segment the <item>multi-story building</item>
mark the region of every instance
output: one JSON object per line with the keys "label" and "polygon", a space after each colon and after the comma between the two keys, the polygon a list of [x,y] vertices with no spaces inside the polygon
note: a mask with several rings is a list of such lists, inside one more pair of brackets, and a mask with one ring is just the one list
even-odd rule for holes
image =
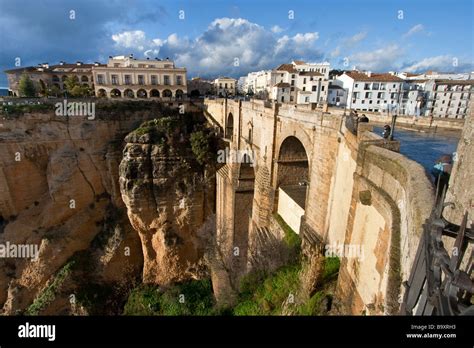
{"label": "multi-story building", "polygon": [[328,105],[342,107],[346,107],[347,97],[347,90],[345,89],[335,81],[329,81],[328,92],[328,96],[327,101]]}
{"label": "multi-story building", "polygon": [[176,68],[174,62],[169,60],[151,59],[135,59],[132,55],[127,57],[123,56],[110,57],[106,66],[95,67],[92,71],[95,84],[95,92],[97,97],[126,98],[173,98],[182,99],[187,92],[186,68]]}
{"label": "multi-story building", "polygon": [[221,97],[234,96],[236,95],[236,85],[237,81],[235,79],[228,77],[220,77],[214,80],[214,88],[216,95]]}
{"label": "multi-story building", "polygon": [[287,102],[300,104],[319,103],[327,102],[329,73],[330,67],[329,63],[308,63],[301,61],[294,61],[290,64],[283,64],[271,71],[270,86],[274,86],[280,83],[289,83],[290,92],[288,101],[282,94],[279,88],[271,90],[271,99],[281,102]]}
{"label": "multi-story building", "polygon": [[403,95],[404,80],[390,73],[378,73],[364,72],[353,70],[344,73],[336,78],[342,83],[342,87],[348,91],[348,99],[347,106],[352,109],[364,111],[371,111],[375,112],[382,111],[390,111],[399,110]]}
{"label": "multi-story building", "polygon": [[29,77],[35,86],[38,96],[43,88],[49,89],[53,86],[57,87],[60,91],[64,91],[65,87],[64,83],[68,76],[75,76],[81,85],[86,85],[93,89],[94,87],[94,81],[92,77],[92,67],[100,67],[104,66],[98,63],[90,64],[85,64],[79,61],[74,64],[70,64],[62,61],[56,65],[50,65],[47,63],[40,64],[36,67],[26,67],[7,70],[5,71],[8,80],[10,93],[14,96],[19,96],[19,90],[18,90],[20,79],[25,72]]}
{"label": "multi-story building", "polygon": [[469,114],[470,108],[470,101],[471,97],[474,92],[474,82],[473,78],[468,80],[430,80],[426,82],[426,86],[427,96],[426,105],[423,111],[423,115],[428,116],[450,118],[464,118]]}

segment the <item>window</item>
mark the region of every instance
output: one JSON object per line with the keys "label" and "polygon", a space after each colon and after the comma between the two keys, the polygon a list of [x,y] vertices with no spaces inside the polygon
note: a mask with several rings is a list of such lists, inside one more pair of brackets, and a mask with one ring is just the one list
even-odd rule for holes
{"label": "window", "polygon": [[372,90],[378,90],[379,88],[379,83],[373,83],[372,86]]}
{"label": "window", "polygon": [[324,91],[325,87],[326,86],[322,86],[321,89],[321,91]]}
{"label": "window", "polygon": [[129,75],[125,75],[124,78],[124,82],[126,85],[130,85],[131,83],[131,76]]}
{"label": "window", "polygon": [[183,84],[182,81],[182,76],[178,75],[176,78],[176,83],[177,85],[181,85]]}
{"label": "window", "polygon": [[157,80],[157,76],[156,75],[152,75],[151,78],[151,83],[152,85],[156,85],[158,84]]}
{"label": "window", "polygon": [[377,97],[378,98],[382,99],[385,98],[385,93],[383,92],[378,92]]}
{"label": "window", "polygon": [[104,75],[100,74],[98,75],[97,76],[97,83],[100,84],[104,84]]}
{"label": "window", "polygon": [[164,75],[164,85],[170,85],[170,79],[169,75]]}
{"label": "window", "polygon": [[141,68],[145,68],[145,64],[138,64],[138,67]]}
{"label": "window", "polygon": [[364,104],[365,104],[365,100],[362,100],[361,103]]}
{"label": "window", "polygon": [[305,97],[305,102],[309,102],[309,97]]}
{"label": "window", "polygon": [[225,89],[229,88],[228,87],[228,84],[226,82],[225,84]]}
{"label": "window", "polygon": [[118,75],[111,75],[111,81],[113,85],[118,85]]}
{"label": "window", "polygon": [[291,87],[290,91],[294,91],[294,87]]}
{"label": "window", "polygon": [[372,92],[366,92],[365,94],[365,98],[371,98],[372,96]]}
{"label": "window", "polygon": [[357,99],[358,98],[360,97],[360,92],[353,92],[353,98]]}
{"label": "window", "polygon": [[397,87],[395,86],[397,85],[393,84],[393,88]]}
{"label": "window", "polygon": [[355,84],[355,88],[359,87],[358,86],[358,84]]}
{"label": "window", "polygon": [[292,80],[291,82],[291,86],[294,86],[295,80]]}
{"label": "window", "polygon": [[284,102],[284,96],[281,97],[281,102]]}
{"label": "window", "polygon": [[290,96],[290,101],[294,101],[294,100],[293,96]]}
{"label": "window", "polygon": [[364,88],[366,90],[370,89],[370,83],[365,83]]}
{"label": "window", "polygon": [[138,75],[138,84],[140,85],[144,85],[144,75]]}
{"label": "window", "polygon": [[302,87],[304,88],[301,90],[306,91],[306,87]]}
{"label": "window", "polygon": [[292,78],[294,79],[295,78],[295,74],[292,74]]}
{"label": "window", "polygon": [[120,63],[114,63],[114,67],[120,67]]}
{"label": "window", "polygon": [[303,81],[304,84],[306,84],[306,80],[308,79],[304,78]]}
{"label": "window", "polygon": [[381,83],[380,86],[380,90],[385,90],[386,88],[386,84],[385,83]]}
{"label": "window", "polygon": [[369,104],[372,104],[372,100],[369,100]]}
{"label": "window", "polygon": [[312,90],[313,92],[317,90],[317,86],[312,86]]}

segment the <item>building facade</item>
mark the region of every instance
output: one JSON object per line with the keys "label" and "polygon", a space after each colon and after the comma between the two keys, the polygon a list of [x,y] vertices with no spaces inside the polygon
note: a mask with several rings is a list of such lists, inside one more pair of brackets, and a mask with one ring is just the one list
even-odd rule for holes
{"label": "building facade", "polygon": [[79,61],[75,63],[71,63],[61,62],[56,65],[50,65],[47,63],[40,64],[36,67],[26,67],[7,70],[5,71],[8,81],[10,94],[14,96],[19,96],[19,83],[23,74],[27,74],[30,79],[33,83],[36,89],[37,95],[42,95],[42,88],[50,89],[54,86],[61,92],[65,92],[65,82],[67,78],[71,76],[77,78],[79,84],[87,86],[94,90],[94,83],[92,71],[93,67],[99,67],[104,66],[98,63],[90,64],[85,64]]}
{"label": "building facade", "polygon": [[214,86],[215,94],[220,97],[233,96],[237,95],[236,94],[236,86],[237,82],[235,79],[228,77],[220,77],[214,80]]}
{"label": "building facade", "polygon": [[389,73],[378,73],[364,72],[353,70],[344,73],[336,78],[347,91],[348,98],[347,107],[355,110],[376,112],[383,111],[392,111],[399,110],[402,100],[403,94],[404,80]]}
{"label": "building facade", "polygon": [[212,94],[213,88],[213,82],[211,81],[205,80],[199,77],[197,77],[187,81],[187,83],[188,95],[192,97],[204,96]]}
{"label": "building facade", "polygon": [[95,67],[92,71],[95,84],[95,95],[99,97],[122,98],[170,98],[183,99],[187,91],[186,68],[176,68],[173,61],[168,60],[150,59],[142,60],[133,58],[133,56],[118,56],[114,57],[110,57],[106,66]]}

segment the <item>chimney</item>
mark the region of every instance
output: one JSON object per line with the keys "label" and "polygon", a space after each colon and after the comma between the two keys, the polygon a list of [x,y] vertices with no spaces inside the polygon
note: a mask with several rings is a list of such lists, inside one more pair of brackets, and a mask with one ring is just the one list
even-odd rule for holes
{"label": "chimney", "polygon": [[77,61],[76,64],[77,65],[79,66],[83,64],[81,61]]}

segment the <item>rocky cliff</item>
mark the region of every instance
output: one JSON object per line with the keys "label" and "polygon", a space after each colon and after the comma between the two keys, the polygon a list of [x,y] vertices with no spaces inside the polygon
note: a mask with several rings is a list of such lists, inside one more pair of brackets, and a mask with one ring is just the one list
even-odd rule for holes
{"label": "rocky cliff", "polygon": [[[111,115],[109,119],[61,118],[49,113],[25,114],[15,117],[2,117],[0,124],[0,245],[30,245],[39,247],[39,256],[37,262],[27,258],[10,257],[0,258],[0,305],[4,314],[22,313],[34,307],[33,314],[50,313],[72,313],[71,305],[76,297],[80,298],[86,284],[113,284],[124,283],[140,274],[142,263],[141,243],[127,219],[118,184],[118,168],[121,158],[122,141],[125,135],[144,119],[149,118],[151,113],[132,113],[125,117]],[[71,260],[75,261],[75,267],[59,288],[54,281],[58,272]]]}
{"label": "rocky cliff", "polygon": [[199,278],[203,273],[202,261],[204,246],[198,232],[208,216],[212,213],[214,201],[214,175],[204,170],[205,166],[196,160],[196,155],[191,151],[190,134],[193,129],[177,118],[166,118],[145,123],[125,138],[126,142],[120,167],[120,188],[131,225],[138,233],[141,240],[144,260],[143,273],[143,282],[164,285],[192,278]]}

